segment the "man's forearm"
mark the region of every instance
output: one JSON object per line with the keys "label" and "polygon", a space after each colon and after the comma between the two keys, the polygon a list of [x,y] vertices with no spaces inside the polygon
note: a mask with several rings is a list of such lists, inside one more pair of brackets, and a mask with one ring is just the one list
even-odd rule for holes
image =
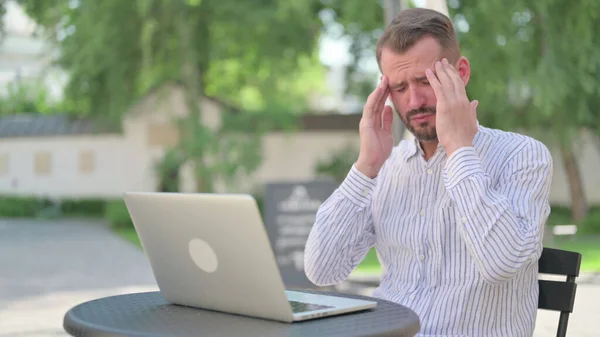
{"label": "man's forearm", "polygon": [[521,168],[515,168],[498,190],[493,187],[491,178],[484,170],[477,154],[473,148],[467,146],[455,152],[447,162],[445,180],[447,190],[454,202],[459,231],[465,242],[484,279],[491,283],[502,283],[514,277],[524,266],[535,262],[541,253],[542,248],[541,235],[542,226],[549,213],[548,199],[552,168],[544,153],[536,162],[526,164]]}
{"label": "man's forearm", "polygon": [[371,195],[375,185],[375,181],[367,178],[353,168],[346,179],[336,191],[322,204],[317,213],[316,220],[307,240],[305,252],[305,271],[308,278],[317,285],[329,285],[343,282],[354,268],[359,264],[375,241],[370,208]]}

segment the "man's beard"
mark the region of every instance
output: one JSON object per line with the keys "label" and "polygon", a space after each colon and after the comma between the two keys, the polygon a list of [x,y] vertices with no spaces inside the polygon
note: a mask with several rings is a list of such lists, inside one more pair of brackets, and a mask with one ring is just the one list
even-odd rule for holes
{"label": "man's beard", "polygon": [[422,108],[410,110],[404,115],[400,113],[400,117],[403,123],[408,130],[414,135],[417,140],[422,141],[432,141],[437,140],[437,133],[436,129],[435,124],[431,125],[432,122],[428,121],[424,122],[420,124],[418,130],[410,123],[410,119],[415,115],[426,113],[432,113],[435,115],[436,111],[436,107],[422,107]]}

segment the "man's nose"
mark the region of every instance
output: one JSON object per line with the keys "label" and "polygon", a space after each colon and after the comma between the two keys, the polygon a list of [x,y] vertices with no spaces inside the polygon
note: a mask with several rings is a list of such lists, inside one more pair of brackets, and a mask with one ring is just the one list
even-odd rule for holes
{"label": "man's nose", "polygon": [[425,102],[424,95],[417,90],[411,90],[410,92],[409,105],[410,109],[417,109],[423,106]]}

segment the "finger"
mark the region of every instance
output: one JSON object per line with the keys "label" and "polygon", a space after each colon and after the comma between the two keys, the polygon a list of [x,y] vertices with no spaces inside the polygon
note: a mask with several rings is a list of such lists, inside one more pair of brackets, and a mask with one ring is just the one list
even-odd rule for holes
{"label": "finger", "polygon": [[466,91],[464,82],[460,76],[460,75],[457,69],[445,59],[443,59],[447,62],[445,62],[447,73],[449,77],[452,80],[455,93],[459,96],[457,97],[466,96]]}
{"label": "finger", "polygon": [[449,68],[449,64],[446,58],[444,58],[440,61],[436,62],[435,67],[437,76],[440,81],[445,92],[448,95],[454,94],[454,82],[452,78],[451,70]]}
{"label": "finger", "polygon": [[430,85],[433,89],[435,95],[437,99],[442,99],[444,94],[443,91],[442,86],[438,78],[434,73],[433,69],[428,68],[425,72],[427,78]]}
{"label": "finger", "polygon": [[380,118],[381,118],[381,114],[383,113],[387,99],[389,98],[390,92],[389,85],[385,90],[383,94],[377,104],[374,108],[374,114]]}
{"label": "finger", "polygon": [[382,112],[387,99],[388,99],[390,92],[389,81],[387,77],[385,76],[384,75],[380,84],[382,87],[383,85],[383,90],[380,95],[377,99],[376,104],[374,107],[374,111],[376,114],[380,114]]}
{"label": "finger", "polygon": [[391,106],[387,105],[383,108],[382,117],[382,127],[383,131],[387,133],[391,133],[392,129],[393,117],[393,111]]}
{"label": "finger", "polygon": [[365,106],[363,110],[363,117],[371,119],[381,112],[382,106],[381,101],[385,102],[385,100],[389,93],[389,87],[387,84],[387,79],[384,75],[379,84],[375,89],[368,97]]}

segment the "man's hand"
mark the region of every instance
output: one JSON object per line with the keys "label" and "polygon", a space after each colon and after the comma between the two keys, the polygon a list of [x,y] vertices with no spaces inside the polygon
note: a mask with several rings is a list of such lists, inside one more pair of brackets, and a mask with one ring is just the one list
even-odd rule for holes
{"label": "man's hand", "polygon": [[435,75],[431,69],[427,69],[426,75],[433,89],[437,99],[436,114],[436,128],[439,142],[446,151],[449,156],[459,148],[473,145],[473,140],[478,129],[477,124],[476,113],[477,101],[469,101],[466,92],[465,85],[455,68],[445,59],[435,62]]}
{"label": "man's hand", "polygon": [[389,84],[387,77],[383,76],[379,85],[369,96],[363,110],[363,114],[359,125],[360,141],[360,151],[358,159],[354,166],[361,172],[371,178],[375,178],[378,174],[381,168],[390,155],[394,144],[394,138],[392,132],[393,112],[391,107],[384,104],[390,93]]}

